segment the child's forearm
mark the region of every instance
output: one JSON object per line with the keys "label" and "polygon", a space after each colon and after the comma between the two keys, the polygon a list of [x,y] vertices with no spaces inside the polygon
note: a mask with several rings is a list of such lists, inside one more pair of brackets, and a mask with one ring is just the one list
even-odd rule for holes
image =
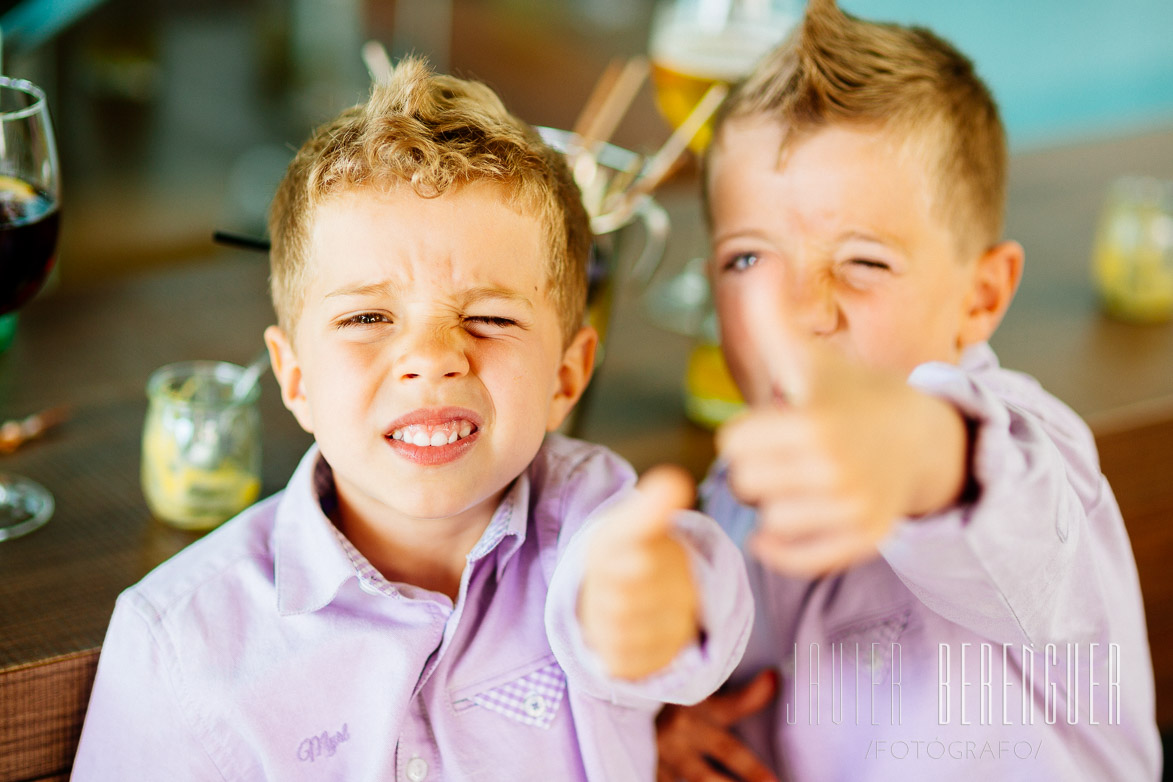
{"label": "child's forearm", "polygon": [[925,446],[917,450],[920,456],[919,468],[906,515],[913,518],[922,517],[957,504],[961,499],[970,480],[970,428],[961,412],[949,401],[927,394],[919,394],[922,400],[922,413],[914,423]]}

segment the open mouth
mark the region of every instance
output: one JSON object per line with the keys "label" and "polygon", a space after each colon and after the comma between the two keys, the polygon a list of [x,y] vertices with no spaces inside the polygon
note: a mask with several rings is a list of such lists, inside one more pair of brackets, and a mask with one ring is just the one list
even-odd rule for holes
{"label": "open mouth", "polygon": [[479,429],[471,420],[459,419],[437,424],[410,424],[393,429],[388,436],[391,439],[419,447],[439,447],[452,444],[469,437]]}
{"label": "open mouth", "polygon": [[419,408],[399,418],[389,426],[384,435],[386,442],[402,457],[422,465],[441,465],[461,459],[472,448],[482,430],[482,420],[477,412],[461,407]]}

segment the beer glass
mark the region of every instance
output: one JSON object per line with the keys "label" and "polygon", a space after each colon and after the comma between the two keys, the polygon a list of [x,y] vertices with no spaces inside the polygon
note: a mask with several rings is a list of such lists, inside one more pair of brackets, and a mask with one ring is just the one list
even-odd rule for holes
{"label": "beer glass", "polygon": [[[708,89],[716,82],[731,84],[747,75],[759,59],[782,40],[799,19],[798,0],[660,0],[655,9],[650,36],[649,49],[658,110],[674,128],[685,119]],[[711,137],[711,126],[706,126],[693,139],[690,146],[698,153],[703,152]]]}

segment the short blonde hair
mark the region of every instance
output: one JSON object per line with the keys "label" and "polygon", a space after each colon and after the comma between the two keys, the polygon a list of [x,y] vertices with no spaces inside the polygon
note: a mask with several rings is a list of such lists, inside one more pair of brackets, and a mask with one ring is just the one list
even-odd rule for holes
{"label": "short blonde hair", "polygon": [[563,155],[544,143],[534,129],[508,112],[496,94],[484,84],[432,73],[424,61],[410,57],[399,63],[389,84],[373,86],[370,98],[317,129],[295,156],[277,190],[269,211],[271,293],[280,326],[291,335],[302,308],[309,271],[309,240],[316,207],[332,194],[363,187],[387,188],[407,184],[421,197],[430,198],[476,180],[501,185],[504,198],[521,211],[537,216],[545,234],[550,263],[548,276],[553,303],[562,320],[564,345],[568,343],[582,324],[587,288],[587,262],[591,240],[588,217]]}
{"label": "short blonde hair", "polygon": [[735,87],[718,114],[717,131],[730,119],[757,116],[779,121],[784,132],[780,154],[784,156],[789,145],[822,128],[836,124],[872,126],[916,144],[935,188],[941,218],[951,224],[960,247],[966,253],[994,245],[1002,236],[1007,160],[1005,133],[995,101],[966,57],[928,29],[862,20],[841,11],[834,0],[809,0],[803,21],[781,45],[763,59],[748,78]]}

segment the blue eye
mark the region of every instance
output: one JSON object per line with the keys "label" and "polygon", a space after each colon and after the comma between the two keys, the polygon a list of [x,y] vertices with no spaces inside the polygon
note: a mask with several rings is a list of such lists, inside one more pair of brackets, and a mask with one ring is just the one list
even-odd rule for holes
{"label": "blue eye", "polygon": [[742,253],[736,255],[725,264],[724,269],[727,271],[744,271],[758,263],[759,257],[753,253]]}

